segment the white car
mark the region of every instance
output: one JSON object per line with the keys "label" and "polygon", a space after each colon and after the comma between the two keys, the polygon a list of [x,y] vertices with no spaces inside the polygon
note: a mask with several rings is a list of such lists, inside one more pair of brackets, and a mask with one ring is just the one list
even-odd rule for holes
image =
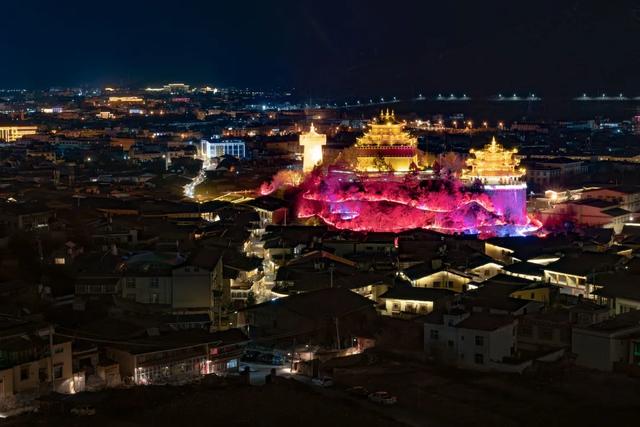
{"label": "white car", "polygon": [[368,399],[373,402],[383,405],[392,405],[397,403],[397,397],[389,394],[389,393],[383,391],[380,391],[369,394]]}
{"label": "white car", "polygon": [[323,387],[330,387],[334,385],[333,379],[330,377],[319,377],[317,378],[313,378],[312,380],[312,384]]}
{"label": "white car", "polygon": [[244,364],[240,364],[239,368],[240,372],[244,372],[248,367],[249,372],[252,373],[258,372],[258,370],[254,367],[250,365]]}

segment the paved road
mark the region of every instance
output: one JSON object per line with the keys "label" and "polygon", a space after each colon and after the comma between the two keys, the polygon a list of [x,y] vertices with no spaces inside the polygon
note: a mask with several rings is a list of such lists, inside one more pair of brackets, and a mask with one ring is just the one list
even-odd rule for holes
{"label": "paved road", "polygon": [[408,426],[416,427],[435,426],[433,422],[423,419],[421,415],[415,413],[408,409],[402,407],[402,405],[388,406],[377,405],[369,401],[365,398],[354,396],[347,393],[344,388],[338,386],[330,387],[321,387],[313,384],[311,378],[301,375],[292,374],[288,366],[278,366],[250,363],[243,363],[240,367],[249,366],[251,370],[250,375],[250,383],[253,385],[264,385],[266,376],[270,374],[272,368],[276,368],[276,375],[281,377],[290,378],[307,385],[320,394],[327,397],[335,399],[348,400],[364,410],[376,413]]}

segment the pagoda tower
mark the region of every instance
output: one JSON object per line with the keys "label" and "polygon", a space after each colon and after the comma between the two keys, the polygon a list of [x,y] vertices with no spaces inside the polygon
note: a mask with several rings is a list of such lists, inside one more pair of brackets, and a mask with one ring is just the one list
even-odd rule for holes
{"label": "pagoda tower", "polygon": [[309,172],[313,170],[315,166],[322,163],[323,159],[323,153],[322,148],[326,143],[326,135],[317,132],[312,122],[309,132],[301,134],[299,138],[299,144],[304,147],[303,162],[303,172]]}
{"label": "pagoda tower", "polygon": [[518,167],[520,163],[520,159],[515,156],[517,149],[508,150],[496,141],[495,137],[493,137],[491,143],[487,145],[481,150],[470,149],[470,153],[474,157],[467,159],[467,164],[471,169],[464,172],[462,178],[468,181],[473,181],[478,180],[485,184],[502,185],[520,183],[526,172],[524,168]]}
{"label": "pagoda tower", "polygon": [[516,157],[517,149],[507,150],[494,139],[481,150],[469,150],[473,156],[467,160],[467,165],[471,168],[463,173],[462,179],[470,184],[480,182],[483,186],[485,192],[490,198],[496,213],[503,215],[510,222],[516,224],[525,224],[529,222],[526,211],[526,183],[523,178],[526,172],[524,168],[519,167],[520,159]]}
{"label": "pagoda tower", "polygon": [[417,147],[417,140],[404,130],[406,123],[396,120],[394,112],[388,110],[381,111],[379,117],[374,118],[369,124],[369,129],[362,137],[358,138],[355,146],[357,154],[357,164],[356,169],[361,172],[381,172],[385,171],[402,172],[407,172],[411,170],[411,164],[418,164]]}

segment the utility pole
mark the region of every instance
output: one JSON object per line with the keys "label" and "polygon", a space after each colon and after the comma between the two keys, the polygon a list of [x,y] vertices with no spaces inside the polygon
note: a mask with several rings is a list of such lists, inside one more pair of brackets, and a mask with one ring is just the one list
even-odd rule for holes
{"label": "utility pole", "polygon": [[53,375],[53,327],[50,323],[49,328],[49,378],[51,386],[51,391],[55,393],[55,385]]}
{"label": "utility pole", "polygon": [[333,275],[335,268],[335,264],[333,263],[331,263],[329,267],[330,277],[330,288],[333,288]]}
{"label": "utility pole", "polygon": [[339,350],[341,349],[340,340],[339,321],[339,319],[336,315],[335,322],[336,331],[337,345],[337,349]]}

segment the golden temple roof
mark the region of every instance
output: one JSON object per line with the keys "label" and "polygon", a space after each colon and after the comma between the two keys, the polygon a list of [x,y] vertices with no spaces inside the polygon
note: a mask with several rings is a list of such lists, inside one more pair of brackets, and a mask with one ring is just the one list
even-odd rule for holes
{"label": "golden temple roof", "polygon": [[493,137],[491,143],[486,145],[483,150],[477,150],[471,149],[470,153],[474,156],[466,160],[467,165],[472,169],[464,172],[464,177],[468,179],[473,179],[478,178],[482,179],[491,178],[521,178],[525,173],[525,168],[519,168],[520,160],[515,156],[517,149],[506,150],[502,145],[497,143],[495,137]]}
{"label": "golden temple roof", "polygon": [[396,120],[394,111],[387,109],[380,112],[379,116],[374,118],[369,124],[369,130],[361,137],[357,138],[356,147],[378,146],[417,146],[417,139],[411,136],[408,132],[404,131],[406,123]]}

